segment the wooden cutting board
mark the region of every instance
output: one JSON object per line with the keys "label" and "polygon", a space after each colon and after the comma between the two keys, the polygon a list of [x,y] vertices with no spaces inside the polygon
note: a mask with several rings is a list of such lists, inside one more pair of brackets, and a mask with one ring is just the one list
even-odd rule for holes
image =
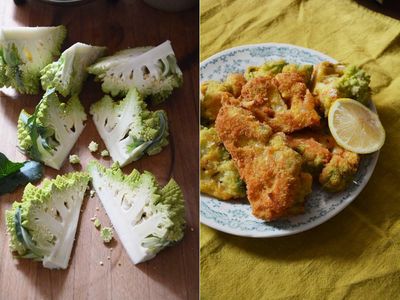
{"label": "wooden cutting board", "polygon": [[[0,26],[46,26],[63,24],[67,26],[68,34],[63,50],[77,41],[95,45],[107,46],[110,53],[124,48],[159,44],[167,39],[171,40],[179,64],[184,74],[184,85],[165,102],[157,107],[167,110],[170,129],[170,145],[157,155],[143,158],[123,169],[126,173],[135,168],[149,171],[155,174],[161,184],[165,184],[172,175],[182,188],[185,196],[187,227],[183,241],[159,253],[155,259],[135,266],[131,262],[117,236],[110,246],[105,246],[90,219],[96,214],[102,223],[111,224],[97,197],[85,198],[69,268],[65,270],[51,271],[32,261],[14,259],[9,251],[4,219],[4,213],[14,200],[21,199],[23,187],[12,194],[0,197],[0,299],[193,299],[197,299],[199,291],[198,205],[198,8],[179,13],[167,13],[156,10],[139,1],[129,0],[114,2],[99,0],[80,6],[59,7],[31,1],[17,8],[12,0],[0,2]],[[26,159],[17,149],[16,125],[19,112],[24,108],[31,113],[42,95],[32,96],[17,95],[8,91],[0,92],[0,150],[12,160],[21,161]],[[107,165],[111,165],[111,160],[91,155],[86,146],[93,140],[99,142],[100,150],[105,148],[89,116],[84,132],[71,152],[80,155],[83,170],[89,160],[95,158]],[[100,99],[102,95],[99,85],[89,78],[80,97],[88,113],[91,103]],[[78,169],[66,162],[59,173],[46,166],[46,177],[51,177]]]}

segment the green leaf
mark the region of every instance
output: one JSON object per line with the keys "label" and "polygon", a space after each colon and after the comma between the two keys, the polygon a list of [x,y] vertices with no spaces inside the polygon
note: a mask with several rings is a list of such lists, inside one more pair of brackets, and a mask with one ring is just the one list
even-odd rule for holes
{"label": "green leaf", "polygon": [[23,167],[24,163],[17,162],[13,162],[8,159],[4,154],[0,152],[0,180],[5,177],[16,172],[17,172]]}
{"label": "green leaf", "polygon": [[43,166],[39,162],[33,161],[27,161],[19,171],[11,174],[1,179],[0,180],[0,195],[2,195],[13,192],[15,190],[20,186],[24,186],[30,182],[35,182],[41,179],[43,175]]}
{"label": "green leaf", "polygon": [[21,209],[22,208],[18,207],[14,216],[14,223],[17,237],[19,241],[23,244],[25,248],[29,249],[30,252],[20,257],[22,258],[26,258],[30,259],[41,260],[42,257],[40,249],[38,249],[33,241],[31,236],[27,230],[23,227],[22,222],[21,213]]}

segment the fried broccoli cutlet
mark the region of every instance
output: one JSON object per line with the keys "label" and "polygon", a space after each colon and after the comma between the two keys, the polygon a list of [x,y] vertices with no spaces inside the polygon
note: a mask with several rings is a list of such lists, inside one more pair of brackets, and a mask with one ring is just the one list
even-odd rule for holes
{"label": "fried broccoli cutlet", "polygon": [[323,169],[319,177],[319,181],[324,189],[333,192],[339,192],[345,190],[352,180],[357,171],[360,159],[358,154],[345,150],[339,146],[335,146],[332,152],[332,156],[331,160],[327,163]]}
{"label": "fried broccoli cutlet", "polygon": [[288,137],[288,145],[293,149],[302,155],[304,161],[303,164],[303,169],[313,174],[319,174],[322,169],[330,160],[332,156],[330,150],[323,144],[318,141],[313,134],[306,134],[295,134]]}
{"label": "fried broccoli cutlet", "polygon": [[221,99],[224,95],[231,96],[229,89],[224,83],[215,81],[207,81],[201,84],[201,118],[207,122],[213,123],[215,120],[219,110],[221,107]]}
{"label": "fried broccoli cutlet", "polygon": [[228,75],[224,83],[230,93],[235,97],[239,97],[241,93],[242,87],[246,84],[246,80],[244,76],[242,74],[234,73]]}
{"label": "fried broccoli cutlet", "polygon": [[241,93],[242,87],[246,84],[246,80],[242,74],[233,73],[235,74],[229,74],[224,82],[212,81],[214,80],[206,81],[201,84],[201,117],[204,123],[208,124],[212,124],[215,120],[219,110],[222,104],[221,103],[223,98],[239,97]]}
{"label": "fried broccoli cutlet", "polygon": [[247,187],[247,196],[252,208],[253,214],[257,217],[269,221],[304,211],[304,197],[311,192],[311,174],[301,172],[302,158],[299,154],[287,146],[286,137],[284,133],[273,134],[271,129],[267,124],[259,122],[248,110],[232,105],[222,105],[216,120],[216,129],[227,150],[231,155]]}
{"label": "fried broccoli cutlet", "polygon": [[282,70],[288,63],[284,60],[276,60],[274,61],[269,61],[259,66],[251,66],[247,67],[244,77],[248,80],[259,77],[273,76],[283,71]]}
{"label": "fried broccoli cutlet", "polygon": [[200,191],[223,200],[227,200],[244,197],[246,193],[245,190],[245,184],[240,178],[239,174],[228,152],[227,152],[219,138],[215,128],[207,128],[203,127],[200,132]]}
{"label": "fried broccoli cutlet", "polygon": [[359,155],[344,149],[337,145],[333,137],[328,133],[304,131],[304,132],[294,134],[288,137],[288,145],[302,155],[304,161],[303,164],[303,169],[319,177],[319,181],[324,189],[333,192],[338,192],[344,190],[352,180],[358,168],[359,162]]}
{"label": "fried broccoli cutlet", "polygon": [[282,73],[296,73],[302,76],[307,86],[311,83],[311,78],[313,71],[313,65],[305,64],[306,65],[289,64],[285,66],[284,66],[282,70]]}
{"label": "fried broccoli cutlet", "polygon": [[350,98],[358,101],[364,104],[370,99],[371,91],[369,86],[370,82],[370,76],[365,73],[365,71],[360,68],[353,65],[348,66],[341,64],[335,64],[325,61],[315,67],[312,78],[312,92],[318,101],[321,111],[327,116],[330,108],[334,101],[340,98]]}
{"label": "fried broccoli cutlet", "polygon": [[238,102],[240,106],[250,111],[256,116],[259,121],[267,123],[272,128],[274,132],[279,132],[290,133],[305,128],[319,125],[320,117],[315,109],[315,104],[313,96],[307,88],[302,75],[297,73],[280,73],[273,77],[269,76],[255,78],[250,80],[243,86],[241,96]]}

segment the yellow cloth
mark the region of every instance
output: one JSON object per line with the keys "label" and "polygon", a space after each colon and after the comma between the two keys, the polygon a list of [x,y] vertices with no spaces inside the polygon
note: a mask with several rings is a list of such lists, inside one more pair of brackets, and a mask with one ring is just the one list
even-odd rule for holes
{"label": "yellow cloth", "polygon": [[400,22],[369,10],[351,0],[338,0],[334,1],[316,0],[303,1],[297,0],[239,1],[201,0],[201,60],[224,49],[245,44],[269,42],[278,42],[294,44],[318,50],[343,62],[349,62],[363,66],[372,77],[373,98],[387,135],[374,173],[365,189],[351,205],[334,218],[312,230],[292,236],[269,239],[259,239],[243,238],[221,233],[202,225],[201,230],[201,299],[400,299]]}

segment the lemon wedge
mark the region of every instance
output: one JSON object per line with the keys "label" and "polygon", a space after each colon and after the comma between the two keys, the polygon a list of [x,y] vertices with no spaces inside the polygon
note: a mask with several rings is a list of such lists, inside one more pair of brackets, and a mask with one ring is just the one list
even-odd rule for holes
{"label": "lemon wedge", "polygon": [[328,116],[328,123],[331,133],[338,144],[345,149],[360,154],[365,154],[374,152],[378,150],[383,146],[385,139],[385,131],[379,119],[378,115],[362,104],[352,99],[344,98],[336,100],[330,108]]}

